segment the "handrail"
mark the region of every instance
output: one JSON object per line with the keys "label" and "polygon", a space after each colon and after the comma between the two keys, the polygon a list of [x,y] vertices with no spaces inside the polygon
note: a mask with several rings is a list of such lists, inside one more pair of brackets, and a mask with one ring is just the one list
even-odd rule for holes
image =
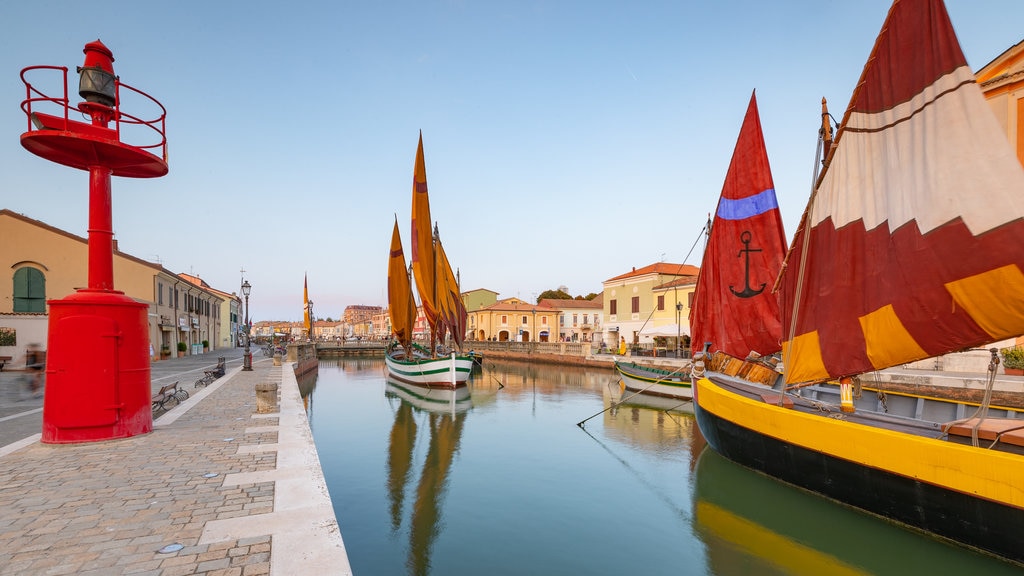
{"label": "handrail", "polygon": [[[156,143],[136,145],[122,142],[133,147],[149,151],[160,148],[160,155],[165,163],[167,159],[166,118],[166,108],[152,96],[115,78],[115,88],[116,92],[115,105],[113,109],[114,131],[119,142],[121,141],[121,125],[135,125],[147,128],[159,135],[159,139]],[[68,68],[63,66],[37,65],[22,68],[20,76],[26,87],[26,97],[21,103],[21,109],[26,113],[28,133],[39,129],[33,126],[32,117],[34,103],[50,103],[63,109],[64,127],[67,131],[69,124],[69,112],[73,111],[87,115],[80,107],[71,105],[68,93]],[[147,99],[160,108],[160,114],[153,119],[145,120],[121,109],[121,91],[122,87]],[[27,77],[28,73],[36,70],[55,70],[61,72],[63,88],[63,98],[51,96],[34,86]]]}

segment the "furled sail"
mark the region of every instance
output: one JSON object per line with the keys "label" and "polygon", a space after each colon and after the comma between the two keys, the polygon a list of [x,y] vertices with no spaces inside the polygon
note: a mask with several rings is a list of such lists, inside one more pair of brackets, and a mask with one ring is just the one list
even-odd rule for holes
{"label": "furled sail", "polygon": [[752,93],[725,180],[714,218],[699,275],[690,320],[692,341],[697,348],[710,341],[712,348],[740,358],[746,357],[749,353],[768,354],[781,350],[782,330],[777,294],[771,289],[786,253],[786,239],[760,123],[756,95]]}
{"label": "furled sail", "polygon": [[780,281],[787,382],[799,382],[854,375],[1024,334],[1024,172],[986,102],[964,57],[941,0],[902,0],[893,4],[863,71],[792,244],[787,266]]}
{"label": "furled sail", "polygon": [[392,333],[400,345],[408,351],[411,347],[414,325],[416,317],[416,307],[401,241],[397,219],[396,219],[393,230],[390,252],[388,272],[388,290],[389,314],[391,321]]}

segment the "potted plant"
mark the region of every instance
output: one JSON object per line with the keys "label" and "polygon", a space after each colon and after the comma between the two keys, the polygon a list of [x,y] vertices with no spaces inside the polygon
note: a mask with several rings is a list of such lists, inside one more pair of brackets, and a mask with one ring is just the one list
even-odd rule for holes
{"label": "potted plant", "polygon": [[1006,348],[1001,351],[1005,373],[1009,375],[1024,375],[1024,349],[1015,346],[1011,348]]}
{"label": "potted plant", "polygon": [[160,352],[161,360],[164,360],[170,357],[170,349],[169,345],[165,344],[161,346]]}
{"label": "potted plant", "polygon": [[177,357],[181,358],[185,356],[185,351],[187,350],[187,346],[185,342],[179,341],[177,344]]}
{"label": "potted plant", "polygon": [[206,353],[209,351],[209,341],[207,340],[203,340],[202,343],[203,348],[203,352]]}

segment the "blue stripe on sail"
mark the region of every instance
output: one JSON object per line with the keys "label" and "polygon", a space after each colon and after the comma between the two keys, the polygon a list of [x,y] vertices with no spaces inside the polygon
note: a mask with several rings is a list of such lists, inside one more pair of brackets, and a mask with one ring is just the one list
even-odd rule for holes
{"label": "blue stripe on sail", "polygon": [[753,217],[778,208],[775,192],[773,188],[742,199],[730,199],[722,198],[717,211],[717,217],[727,220],[740,220]]}

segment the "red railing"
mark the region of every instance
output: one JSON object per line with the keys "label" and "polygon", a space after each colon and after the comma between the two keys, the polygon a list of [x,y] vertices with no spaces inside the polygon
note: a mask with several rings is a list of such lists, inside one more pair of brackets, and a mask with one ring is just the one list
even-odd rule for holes
{"label": "red railing", "polygon": [[[116,94],[113,118],[115,125],[114,130],[118,140],[121,141],[121,125],[138,126],[154,131],[159,137],[158,142],[138,145],[129,143],[127,144],[160,156],[166,164],[168,158],[165,131],[166,110],[160,102],[148,94],[120,81],[115,79]],[[27,115],[28,133],[36,129],[33,123],[32,116],[34,104],[52,105],[63,109],[64,129],[68,130],[70,110],[88,116],[88,114],[77,106],[71,105],[68,95],[68,68],[61,66],[38,65],[24,68],[21,72],[21,78],[26,87],[26,97],[21,104],[21,108]],[[145,120],[120,109],[122,87],[145,98],[160,108],[160,116],[151,120]],[[60,71],[63,85],[63,98],[50,96],[33,86],[27,77],[27,73],[39,70],[51,70]]]}

